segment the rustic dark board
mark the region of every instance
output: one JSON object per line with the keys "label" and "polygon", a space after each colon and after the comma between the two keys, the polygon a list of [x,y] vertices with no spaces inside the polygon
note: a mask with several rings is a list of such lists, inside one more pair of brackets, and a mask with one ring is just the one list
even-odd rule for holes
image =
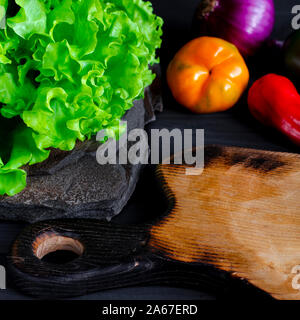
{"label": "rustic dark board", "polygon": [[[151,124],[149,128],[165,128],[169,129],[176,128],[196,128],[205,129],[205,140],[207,144],[216,144],[258,148],[266,150],[300,152],[275,131],[266,129],[252,119],[247,110],[244,98],[238,106],[229,112],[219,114],[200,116],[191,114],[182,110],[169,94],[166,84],[164,84],[164,102],[166,110],[158,118],[157,122]],[[164,32],[164,41],[161,53],[163,73],[168,63],[177,50],[191,37],[190,31],[193,13],[198,1],[194,0],[152,0],[156,13],[163,17],[165,21]],[[132,223],[148,221],[154,218],[162,212],[160,199],[155,203],[146,202],[150,195],[149,188],[153,189],[153,182],[151,182],[151,168],[148,168],[143,175],[135,194],[123,212],[115,221],[123,223]],[[177,289],[162,287],[137,288],[123,289],[101,292],[80,299],[137,299],[141,298],[148,299],[195,299],[212,298],[208,295],[194,290]],[[276,8],[276,27],[274,31],[274,38],[283,39],[292,31],[291,24],[292,15],[291,10],[294,5],[299,4],[299,0],[275,0]],[[0,227],[0,264],[5,264],[5,256],[9,251],[10,244],[24,225],[1,222]],[[0,292],[0,299],[21,299],[26,298],[10,288],[8,290]]]}

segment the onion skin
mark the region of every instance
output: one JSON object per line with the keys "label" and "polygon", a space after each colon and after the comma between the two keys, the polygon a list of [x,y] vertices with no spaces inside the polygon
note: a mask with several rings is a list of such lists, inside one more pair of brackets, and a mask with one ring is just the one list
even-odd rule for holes
{"label": "onion skin", "polygon": [[250,56],[254,54],[270,36],[274,27],[275,21],[275,9],[273,0],[202,0],[196,12],[194,26],[197,36],[206,35],[219,37],[232,43],[239,49],[243,56]]}

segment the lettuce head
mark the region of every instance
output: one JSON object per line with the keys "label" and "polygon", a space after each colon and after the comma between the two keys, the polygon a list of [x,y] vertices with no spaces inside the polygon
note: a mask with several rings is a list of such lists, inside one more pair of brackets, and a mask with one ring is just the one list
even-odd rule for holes
{"label": "lettuce head", "polygon": [[143,97],[145,87],[152,83],[154,76],[148,66],[158,62],[155,50],[161,46],[162,20],[153,14],[151,3],[140,0],[0,0],[0,16],[2,27],[0,31],[0,195],[14,196],[26,187],[26,166],[42,162],[48,158],[52,149],[71,151],[77,142],[89,139],[99,131],[103,129],[113,133],[119,125],[120,120],[126,111],[132,107],[134,101]]}

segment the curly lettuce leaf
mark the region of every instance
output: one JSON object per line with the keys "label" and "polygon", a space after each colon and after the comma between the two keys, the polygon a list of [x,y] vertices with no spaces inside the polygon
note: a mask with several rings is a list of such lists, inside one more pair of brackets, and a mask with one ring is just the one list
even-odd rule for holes
{"label": "curly lettuce leaf", "polygon": [[[0,16],[8,15],[6,28],[0,32],[0,195],[14,195],[26,187],[26,174],[24,166],[41,162],[48,158],[50,147],[68,151],[73,149],[78,140],[82,141],[89,139],[99,131],[104,129],[112,135],[116,137],[120,121],[126,111],[132,107],[135,100],[143,97],[145,87],[152,83],[154,76],[148,66],[158,62],[155,51],[161,46],[162,20],[153,14],[151,3],[140,0],[16,0],[12,1],[0,0]],[[8,120],[10,130],[1,129]]]}

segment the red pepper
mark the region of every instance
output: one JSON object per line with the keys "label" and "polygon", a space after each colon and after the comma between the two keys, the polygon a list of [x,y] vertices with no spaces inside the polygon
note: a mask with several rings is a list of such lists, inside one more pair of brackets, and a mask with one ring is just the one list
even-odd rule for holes
{"label": "red pepper", "polygon": [[255,82],[249,91],[248,102],[249,108],[254,117],[266,125],[274,127],[279,130],[295,143],[300,146],[300,96],[292,82],[285,77],[274,74],[268,74]]}

